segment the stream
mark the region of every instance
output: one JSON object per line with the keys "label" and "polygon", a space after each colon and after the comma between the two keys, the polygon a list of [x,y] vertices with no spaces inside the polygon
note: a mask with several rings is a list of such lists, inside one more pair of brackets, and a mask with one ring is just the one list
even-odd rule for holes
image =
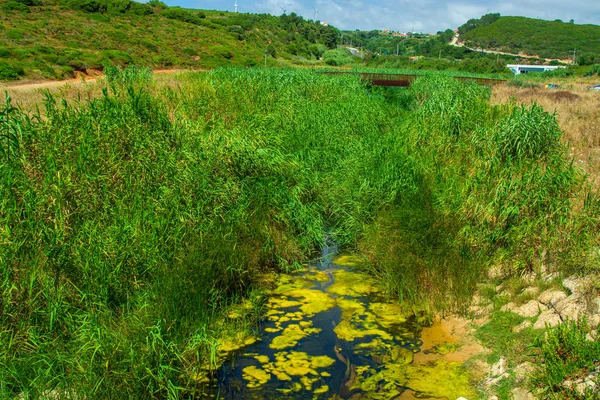
{"label": "stream", "polygon": [[472,377],[462,364],[462,357],[451,357],[461,347],[458,341],[439,327],[429,326],[414,315],[406,315],[397,303],[391,302],[381,294],[374,279],[358,271],[359,260],[351,256],[336,256],[336,247],[325,246],[319,259],[310,263],[306,269],[292,275],[282,275],[268,300],[265,318],[260,328],[260,340],[244,348],[230,361],[224,364],[217,374],[216,399],[395,399],[432,398],[441,399],[474,398],[477,394],[471,385]]}

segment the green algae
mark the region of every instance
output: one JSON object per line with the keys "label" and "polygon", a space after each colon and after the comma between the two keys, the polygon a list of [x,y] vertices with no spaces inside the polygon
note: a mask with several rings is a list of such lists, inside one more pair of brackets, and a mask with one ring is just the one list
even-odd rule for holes
{"label": "green algae", "polygon": [[374,279],[358,273],[345,270],[335,270],[333,273],[335,282],[326,289],[330,293],[341,296],[346,296],[359,297],[366,296],[379,291],[379,290],[375,285]]}
{"label": "green algae", "polygon": [[304,275],[305,278],[310,280],[313,281],[323,282],[327,282],[331,280],[331,278],[326,272],[322,271],[310,271]]}
{"label": "green algae", "polygon": [[269,345],[270,348],[278,350],[296,346],[298,343],[298,341],[312,334],[317,333],[322,330],[318,328],[307,327],[303,327],[299,324],[289,324],[283,331],[280,335],[275,337]]}
{"label": "green algae", "polygon": [[[328,355],[313,355],[293,350],[301,341],[328,328],[314,327],[311,317],[337,306],[341,312],[341,319],[333,329],[338,339],[347,343],[333,346],[337,357],[345,363],[346,375],[341,391],[372,399],[387,399],[414,393],[419,397],[453,398],[475,396],[470,384],[471,377],[461,364],[442,360],[441,355],[454,351],[459,345],[452,343],[441,343],[430,349],[437,359],[423,363],[416,362],[414,354],[420,351],[420,346],[414,340],[414,335],[406,329],[407,316],[397,303],[378,302],[366,303],[363,298],[379,291],[373,279],[356,272],[345,270],[335,270],[330,274],[311,270],[303,272],[303,276],[281,276],[279,288],[272,291],[272,295],[266,304],[269,308],[265,315],[273,325],[265,328],[265,332],[275,334],[267,346],[277,352],[270,356],[253,353],[248,355],[261,365],[243,368],[243,378],[251,389],[259,388],[269,382],[278,382],[276,390],[284,396],[305,391],[317,398],[330,391],[327,380],[331,377],[336,360]],[[354,365],[348,352],[368,358],[374,362],[370,365]],[[324,290],[315,289],[315,282],[329,281],[331,274],[336,281]],[[343,265],[352,265],[354,258],[342,258]],[[355,343],[363,339],[367,342]]]}
{"label": "green algae", "polygon": [[333,262],[336,264],[340,266],[352,267],[356,267],[360,265],[363,261],[362,259],[356,256],[348,255],[342,255],[340,256],[335,258]]}
{"label": "green algae", "polygon": [[258,387],[266,383],[271,379],[271,375],[264,370],[255,366],[249,366],[243,369],[243,378],[247,380],[249,388],[253,388]]}

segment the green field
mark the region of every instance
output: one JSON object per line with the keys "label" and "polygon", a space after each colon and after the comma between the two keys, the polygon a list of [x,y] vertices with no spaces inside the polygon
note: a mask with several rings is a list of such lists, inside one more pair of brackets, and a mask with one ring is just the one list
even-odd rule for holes
{"label": "green field", "polygon": [[[266,272],[294,270],[320,247],[327,231],[343,247],[364,253],[370,261],[370,270],[391,296],[416,309],[456,310],[467,304],[488,266],[501,262],[516,276],[539,269],[541,263],[561,271],[597,271],[598,253],[589,250],[598,233],[599,202],[596,194],[586,189],[583,176],[567,157],[555,118],[537,106],[489,105],[490,88],[434,74],[418,79],[410,89],[365,88],[356,76],[328,76],[308,71],[221,68],[208,73],[180,73],[170,85],[156,83],[148,69],[107,70],[107,87],[93,100],[67,102],[49,94],[37,113],[24,113],[7,100],[0,110],[0,397],[53,395],[98,398],[175,398],[202,394],[201,383],[222,360],[221,348],[240,332],[251,332],[260,313],[261,290]],[[245,317],[229,321],[229,308],[248,298]]]}

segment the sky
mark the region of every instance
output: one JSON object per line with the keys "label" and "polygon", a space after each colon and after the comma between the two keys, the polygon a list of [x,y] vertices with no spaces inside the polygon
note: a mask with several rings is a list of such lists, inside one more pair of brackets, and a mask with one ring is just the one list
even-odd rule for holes
{"label": "sky", "polygon": [[[262,0],[237,0],[239,12],[282,14],[282,7],[289,13],[294,12],[309,20],[314,18],[313,8],[318,9],[318,20],[325,21],[338,28],[345,30],[359,30],[387,29],[403,32],[412,31],[426,33],[434,33],[448,29],[455,29],[471,18],[477,18],[486,13],[498,12],[504,15],[517,15],[550,20],[560,19],[564,21],[574,19],[577,24],[600,24],[600,0],[436,0]],[[226,10],[233,11],[235,0],[168,0],[164,2],[172,6],[177,5],[190,8]]]}

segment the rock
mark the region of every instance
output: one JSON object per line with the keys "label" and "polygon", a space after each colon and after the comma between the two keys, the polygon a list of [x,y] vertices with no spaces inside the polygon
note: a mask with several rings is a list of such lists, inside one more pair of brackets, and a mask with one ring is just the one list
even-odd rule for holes
{"label": "rock", "polygon": [[517,307],[515,303],[510,302],[501,307],[501,311],[508,312],[508,311],[512,311]]}
{"label": "rock", "polygon": [[527,320],[525,321],[524,321],[520,324],[512,328],[512,331],[516,333],[521,332],[526,329],[534,325],[533,324],[531,321]]}
{"label": "rock", "polygon": [[549,309],[544,305],[535,300],[532,300],[527,303],[513,310],[513,312],[523,317],[533,317],[537,316],[540,312]]}
{"label": "rock", "polygon": [[461,396],[462,397],[460,397],[455,400],[469,400],[465,398]]}
{"label": "rock", "polygon": [[519,384],[523,382],[528,381],[530,377],[535,371],[535,365],[530,362],[526,362],[519,364],[514,370],[514,371],[517,384]]}
{"label": "rock", "polygon": [[555,304],[564,299],[567,298],[567,294],[562,291],[554,289],[550,289],[545,291],[538,297],[538,299],[541,303],[548,304]]}
{"label": "rock", "polygon": [[585,305],[580,302],[578,296],[572,295],[563,300],[559,301],[555,306],[557,311],[559,312],[563,320],[567,318],[570,320],[574,321],[578,320],[580,316],[586,313],[586,309]]}
{"label": "rock", "polygon": [[586,380],[577,384],[575,388],[578,394],[582,395],[582,396],[591,392],[595,393],[597,390],[597,384],[593,381],[590,379],[586,379]]}
{"label": "rock", "polygon": [[489,386],[489,387],[497,385],[502,379],[510,377],[509,376],[508,372],[494,378],[490,377],[485,381],[485,385]]}
{"label": "rock", "polygon": [[583,396],[590,393],[595,393],[597,390],[597,384],[588,377],[584,379],[574,380],[567,380],[563,381],[561,385],[562,387],[576,391],[579,395]]}
{"label": "rock", "polygon": [[530,284],[536,281],[537,277],[536,273],[534,272],[529,272],[525,274],[520,278],[525,282],[525,283]]}
{"label": "rock", "polygon": [[503,284],[501,284],[495,287],[496,294],[497,293],[501,292],[503,288]]}
{"label": "rock", "polygon": [[476,305],[474,305],[469,308],[469,310],[474,317],[477,318],[490,314],[494,309],[494,308],[493,304],[490,304],[486,306]]}
{"label": "rock", "polygon": [[506,272],[504,268],[500,265],[495,265],[491,267],[490,267],[488,271],[488,277],[491,279],[495,279],[502,278],[506,276]]}
{"label": "rock", "polygon": [[521,388],[514,388],[511,393],[512,395],[513,400],[533,400],[535,399],[533,395],[525,389]]}
{"label": "rock", "polygon": [[537,296],[540,292],[540,289],[537,287],[530,286],[530,287],[525,288],[522,293],[525,295],[531,296],[533,297]]}
{"label": "rock", "polygon": [[558,272],[553,272],[549,273],[544,273],[542,276],[542,280],[545,282],[550,282],[554,280],[559,278],[560,276]]}
{"label": "rock", "polygon": [[592,330],[591,332],[586,335],[586,340],[590,341],[594,341],[598,339],[598,335],[596,330]]}
{"label": "rock", "polygon": [[488,400],[499,400],[498,396],[494,395],[493,395],[489,397]]}
{"label": "rock", "polygon": [[506,373],[506,363],[507,365],[506,358],[502,357],[491,367],[490,376],[494,377],[499,376],[500,376]]}
{"label": "rock", "polygon": [[588,282],[588,279],[584,278],[579,278],[575,276],[568,277],[570,278],[563,279],[562,284],[565,288],[569,290],[572,294],[576,295],[580,295],[583,290]]}
{"label": "rock", "polygon": [[562,321],[559,315],[553,310],[549,309],[542,312],[533,326],[534,329],[544,329],[547,323],[551,328],[561,323]]}

